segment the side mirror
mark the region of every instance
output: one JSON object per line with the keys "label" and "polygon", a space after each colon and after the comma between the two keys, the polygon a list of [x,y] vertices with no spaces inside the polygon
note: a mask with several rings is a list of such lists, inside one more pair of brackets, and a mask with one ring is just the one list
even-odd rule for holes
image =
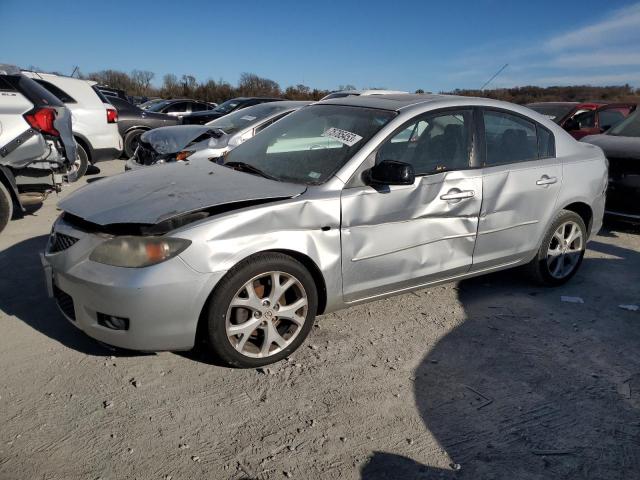
{"label": "side mirror", "polygon": [[376,165],[367,172],[367,183],[374,185],[413,185],[415,178],[415,172],[413,166],[404,162],[392,160],[383,160],[382,162]]}

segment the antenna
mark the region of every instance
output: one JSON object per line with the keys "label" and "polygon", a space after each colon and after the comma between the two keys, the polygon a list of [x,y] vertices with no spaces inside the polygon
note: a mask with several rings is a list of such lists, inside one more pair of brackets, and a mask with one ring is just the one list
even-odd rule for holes
{"label": "antenna", "polygon": [[75,66],[70,76],[70,77],[74,77],[74,74],[78,71],[79,67],[77,66]]}
{"label": "antenna", "polygon": [[480,89],[481,91],[499,75],[503,71],[507,68],[509,64],[507,63],[506,63],[486,82],[484,83]]}

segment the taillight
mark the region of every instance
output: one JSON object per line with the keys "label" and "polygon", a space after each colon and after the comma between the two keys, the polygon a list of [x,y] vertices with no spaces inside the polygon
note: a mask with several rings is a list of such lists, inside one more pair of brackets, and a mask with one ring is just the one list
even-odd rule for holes
{"label": "taillight", "polygon": [[118,114],[116,109],[113,109],[109,108],[106,110],[107,114],[107,123],[117,123],[118,119]]}
{"label": "taillight", "polygon": [[56,115],[56,111],[52,108],[45,107],[24,114],[25,119],[33,129],[37,130],[43,133],[56,136],[60,136],[59,132],[54,127],[54,123]]}

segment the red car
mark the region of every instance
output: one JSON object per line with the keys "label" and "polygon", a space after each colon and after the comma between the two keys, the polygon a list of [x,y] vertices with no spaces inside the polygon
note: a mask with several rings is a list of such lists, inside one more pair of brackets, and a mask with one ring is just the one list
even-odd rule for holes
{"label": "red car", "polygon": [[608,104],[601,102],[541,102],[525,105],[528,107],[549,118],[569,132],[576,140],[588,135],[601,133],[620,122],[635,110],[636,104],[622,103]]}

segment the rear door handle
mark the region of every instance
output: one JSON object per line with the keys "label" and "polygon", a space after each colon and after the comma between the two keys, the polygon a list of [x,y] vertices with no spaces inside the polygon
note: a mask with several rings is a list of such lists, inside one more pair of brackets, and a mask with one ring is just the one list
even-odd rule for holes
{"label": "rear door handle", "polygon": [[557,183],[557,177],[550,177],[546,175],[543,175],[540,179],[536,181],[536,185],[541,186],[545,186]]}
{"label": "rear door handle", "polygon": [[449,192],[440,196],[440,200],[451,201],[455,201],[455,200],[459,201],[465,199],[473,198],[475,196],[475,192],[472,190],[464,190],[462,191],[456,188],[449,190]]}

